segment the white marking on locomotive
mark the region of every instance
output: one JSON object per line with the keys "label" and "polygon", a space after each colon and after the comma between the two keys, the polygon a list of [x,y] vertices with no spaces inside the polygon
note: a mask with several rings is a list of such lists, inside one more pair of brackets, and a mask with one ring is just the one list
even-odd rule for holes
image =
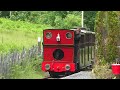
{"label": "white marking on locomotive", "polygon": [[60,41],[60,34],[58,32],[56,39],[58,41]]}

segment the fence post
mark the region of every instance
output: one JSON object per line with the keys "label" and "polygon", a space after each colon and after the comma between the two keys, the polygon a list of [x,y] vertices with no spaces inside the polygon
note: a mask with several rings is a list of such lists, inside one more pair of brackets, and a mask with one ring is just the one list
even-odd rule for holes
{"label": "fence post", "polygon": [[41,44],[41,55],[43,59],[43,39],[42,37]]}
{"label": "fence post", "polygon": [[41,53],[41,39],[42,38],[38,37],[38,55],[42,54]]}

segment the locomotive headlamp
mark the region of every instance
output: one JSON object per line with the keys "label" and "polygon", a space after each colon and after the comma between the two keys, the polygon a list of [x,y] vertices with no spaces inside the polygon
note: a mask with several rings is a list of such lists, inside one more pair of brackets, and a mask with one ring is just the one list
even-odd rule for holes
{"label": "locomotive headlamp", "polygon": [[46,70],[49,70],[50,68],[50,64],[46,64],[45,67]]}
{"label": "locomotive headlamp", "polygon": [[52,37],[52,33],[51,32],[47,32],[46,34],[46,38],[49,39]]}
{"label": "locomotive headlamp", "polygon": [[65,68],[66,70],[70,70],[70,65],[68,64],[66,64]]}
{"label": "locomotive headlamp", "polygon": [[57,60],[61,60],[64,56],[64,52],[60,49],[56,49],[53,53],[53,57]]}
{"label": "locomotive headlamp", "polygon": [[66,33],[66,38],[69,39],[73,38],[72,37],[72,34],[69,32]]}

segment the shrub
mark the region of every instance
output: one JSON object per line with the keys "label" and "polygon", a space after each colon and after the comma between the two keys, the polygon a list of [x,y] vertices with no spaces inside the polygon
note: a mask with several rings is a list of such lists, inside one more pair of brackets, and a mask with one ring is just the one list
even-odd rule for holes
{"label": "shrub", "polygon": [[44,74],[41,70],[41,63],[42,59],[32,59],[30,60],[25,60],[20,64],[19,64],[12,66],[11,71],[9,75],[10,78],[13,79],[39,79],[44,77]]}

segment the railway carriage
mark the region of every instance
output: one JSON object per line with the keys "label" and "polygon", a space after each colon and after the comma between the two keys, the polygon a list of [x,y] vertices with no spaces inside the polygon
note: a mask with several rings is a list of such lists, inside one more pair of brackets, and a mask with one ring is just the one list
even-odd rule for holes
{"label": "railway carriage", "polygon": [[95,33],[90,31],[87,31],[86,28],[75,28],[73,29],[69,29],[71,30],[65,29],[47,29],[43,31],[43,55],[42,70],[46,72],[49,72],[51,77],[54,77],[62,75],[68,75],[72,73],[77,72],[85,68],[92,66],[94,58],[94,53],[95,37]]}

